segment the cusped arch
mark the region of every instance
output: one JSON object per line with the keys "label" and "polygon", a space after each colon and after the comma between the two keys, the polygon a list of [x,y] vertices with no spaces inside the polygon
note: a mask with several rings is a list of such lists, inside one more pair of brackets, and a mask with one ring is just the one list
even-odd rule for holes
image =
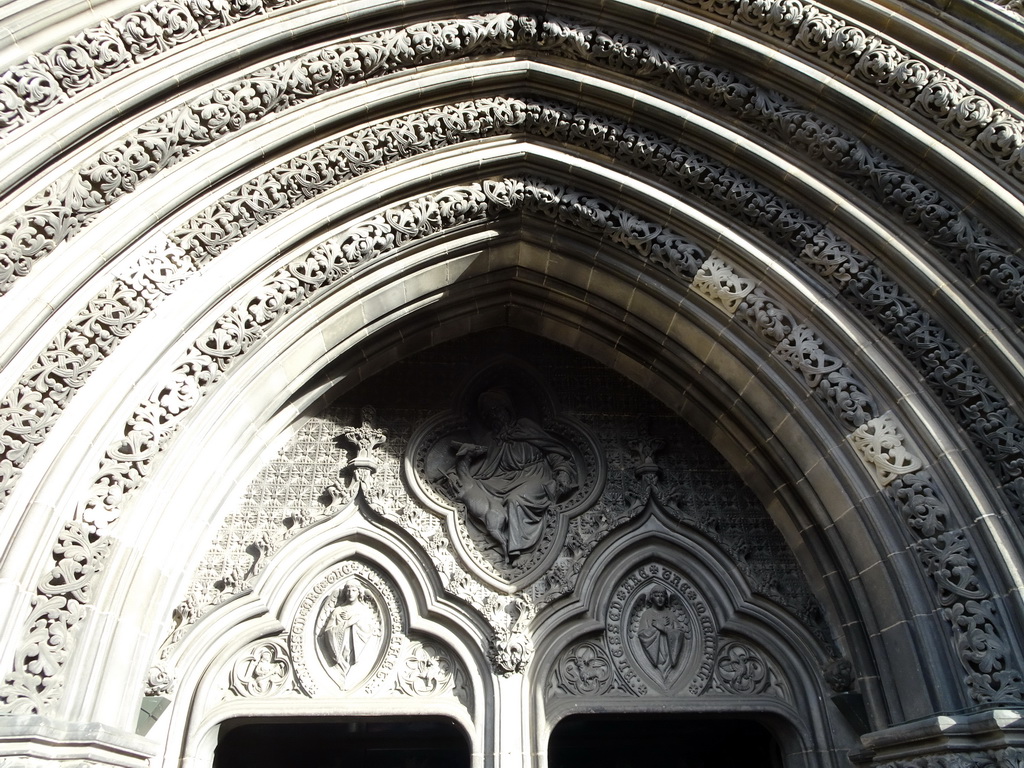
{"label": "cusped arch", "polygon": [[728,555],[697,530],[673,521],[653,498],[642,516],[634,521],[629,535],[604,542],[587,565],[590,578],[584,578],[577,599],[548,616],[538,629],[538,660],[533,671],[542,704],[536,712],[539,733],[551,733],[560,721],[578,714],[632,714],[652,706],[658,712],[692,716],[741,710],[762,721],[777,735],[788,762],[804,760],[811,751],[823,758],[839,744],[848,743],[855,728],[833,708],[817,706],[834,694],[821,675],[834,661],[830,649],[777,606],[754,595]]}

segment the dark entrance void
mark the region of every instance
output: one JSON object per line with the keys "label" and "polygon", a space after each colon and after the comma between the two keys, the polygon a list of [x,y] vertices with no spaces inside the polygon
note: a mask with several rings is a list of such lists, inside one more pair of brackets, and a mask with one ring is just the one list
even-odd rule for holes
{"label": "dark entrance void", "polygon": [[676,716],[659,717],[605,716],[573,716],[559,723],[550,736],[548,768],[737,768],[782,768],[781,754],[776,740],[765,727],[754,721],[730,719],[712,719]]}
{"label": "dark entrance void", "polygon": [[248,721],[225,724],[212,763],[217,768],[470,768],[470,753],[466,737],[462,730],[452,721],[426,718],[392,719],[365,718],[340,721]]}

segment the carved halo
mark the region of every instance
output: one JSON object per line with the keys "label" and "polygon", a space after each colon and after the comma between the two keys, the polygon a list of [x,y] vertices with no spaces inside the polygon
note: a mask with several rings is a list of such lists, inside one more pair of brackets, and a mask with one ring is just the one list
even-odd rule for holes
{"label": "carved halo", "polygon": [[[443,518],[458,556],[473,573],[494,588],[511,594],[533,581],[551,566],[561,551],[570,519],[592,506],[600,496],[605,478],[603,455],[595,439],[583,424],[558,412],[550,392],[542,385],[538,374],[520,362],[504,358],[482,369],[459,391],[454,408],[425,422],[410,441],[403,467],[411,492],[426,508]],[[512,522],[519,499],[506,486],[491,493],[490,487],[499,483],[487,468],[490,457],[498,452],[495,434],[511,435],[507,441],[534,446],[523,448],[541,468],[535,486],[552,488],[549,501],[530,510],[530,533],[514,531],[519,520]],[[488,424],[487,408],[504,410],[507,423],[503,431]],[[529,470],[517,469],[505,473],[523,479]],[[480,491],[475,500],[469,489]]]}

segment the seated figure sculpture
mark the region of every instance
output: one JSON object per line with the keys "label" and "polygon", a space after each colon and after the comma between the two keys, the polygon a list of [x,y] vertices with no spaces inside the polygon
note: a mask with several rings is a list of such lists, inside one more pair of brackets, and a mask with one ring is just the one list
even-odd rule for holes
{"label": "seated figure sculpture", "polygon": [[512,564],[522,554],[537,545],[544,528],[544,520],[550,509],[577,488],[577,473],[571,452],[565,444],[528,418],[518,417],[509,394],[499,389],[490,389],[480,394],[477,404],[480,421],[488,431],[483,445],[457,442],[451,445],[456,455],[454,483],[457,497],[465,506],[470,517],[478,522],[495,541],[507,564]]}

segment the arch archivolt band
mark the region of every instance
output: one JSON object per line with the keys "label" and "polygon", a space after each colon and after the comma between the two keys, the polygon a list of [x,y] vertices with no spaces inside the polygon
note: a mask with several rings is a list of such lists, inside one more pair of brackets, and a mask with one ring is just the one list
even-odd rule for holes
{"label": "arch archivolt band", "polygon": [[[955,564],[973,559],[967,532],[949,528],[953,515],[923,470],[923,461],[909,450],[902,428],[890,413],[881,413],[841,360],[828,353],[815,330],[794,320],[783,306],[717,256],[707,257],[701,249],[663,227],[590,196],[534,180],[501,180],[444,190],[389,209],[357,223],[274,272],[232,305],[205,335],[193,341],[170,375],[154,388],[153,398],[137,407],[102,460],[93,489],[63,533],[54,552],[56,569],[42,580],[15,674],[6,679],[5,697],[11,710],[42,711],[59,695],[66,655],[83,612],[60,610],[61,619],[46,625],[59,603],[88,605],[90,583],[103,564],[106,539],[122,508],[203,393],[286,316],[319,293],[331,289],[389,253],[456,228],[520,213],[544,218],[587,231],[613,246],[635,254],[675,279],[691,280],[695,291],[745,323],[774,346],[773,355],[803,379],[807,387],[830,410],[879,486],[890,489],[891,504],[916,538],[925,571],[933,578],[938,600],[949,618],[971,699],[979,702],[1010,701],[1021,697],[1019,674],[1000,650],[1005,647],[991,595],[980,574]],[[32,674],[43,648],[48,649],[47,674]],[[999,676],[987,675],[985,669],[1001,669]],[[76,573],[75,582],[64,582],[67,573]]]}
{"label": "arch archivolt band", "polygon": [[[3,712],[129,720],[131,705],[102,700],[114,689],[137,686],[158,648],[166,614],[188,584],[184,565],[163,581],[136,637],[113,627],[134,568],[143,584],[157,534],[178,535],[144,510],[169,510],[159,492],[181,493],[214,525],[221,510],[174,476],[208,472],[183,450],[181,433],[197,429],[272,442],[344,379],[363,379],[399,357],[478,327],[508,326],[557,339],[617,369],[685,415],[742,467],[823,594],[842,649],[871,674],[863,686],[875,727],[941,711],[1020,706],[1022,613],[1018,601],[1024,505],[1024,439],[1019,392],[1024,390],[1024,265],[1018,240],[1024,228],[1024,122],[1013,75],[996,68],[998,44],[958,57],[981,33],[963,31],[922,42],[940,22],[921,13],[891,18],[884,37],[872,11],[795,2],[695,2],[673,7],[608,4],[599,23],[521,9],[449,19],[425,3],[405,10],[397,27],[390,6],[361,9],[341,18],[322,3],[155,3],[101,23],[8,70],[0,82],[0,154],[10,191],[0,212],[0,309],[12,341],[0,354],[0,529],[11,530],[0,575],[0,601],[17,620],[0,645],[13,666],[0,688]],[[206,546],[201,532],[182,532],[174,551],[192,563]],[[451,587],[430,610],[462,610],[480,597]],[[109,654],[112,677],[88,691],[96,653]],[[51,153],[30,151],[42,129],[64,137]],[[257,458],[257,447],[224,446],[239,466]],[[923,682],[936,658],[950,669]],[[116,118],[96,107],[118,102]]]}
{"label": "arch archivolt band", "polygon": [[[288,208],[370,169],[458,142],[522,131],[625,156],[636,168],[656,176],[770,238],[817,273],[862,312],[914,362],[934,390],[951,408],[1003,484],[1012,507],[1019,508],[1018,463],[1005,457],[1020,452],[1024,437],[1017,418],[995,386],[983,384],[967,403],[946,395],[962,389],[964,380],[985,381],[982,369],[917,302],[827,225],[759,183],[718,164],[703,153],[672,144],[656,134],[638,131],[607,117],[554,104],[511,99],[496,99],[432,109],[375,125],[301,155],[258,176],[170,233],[171,248],[149,254],[122,268],[122,274],[100,292],[51,342],[3,403],[16,420],[6,431],[4,491],[9,494],[18,473],[49,429],[65,402],[87,379],[93,369],[164,295],[230,244]],[[990,283],[1003,279],[1015,259],[1007,250],[1004,262],[992,261],[992,250],[987,251]],[[909,196],[905,216],[918,211],[917,198],[928,191],[906,186]],[[964,251],[977,251],[989,242],[985,239],[962,243]],[[946,223],[933,217],[928,225],[947,233]],[[977,422],[979,411],[1000,427]],[[1019,300],[1010,283],[1002,295]]]}

